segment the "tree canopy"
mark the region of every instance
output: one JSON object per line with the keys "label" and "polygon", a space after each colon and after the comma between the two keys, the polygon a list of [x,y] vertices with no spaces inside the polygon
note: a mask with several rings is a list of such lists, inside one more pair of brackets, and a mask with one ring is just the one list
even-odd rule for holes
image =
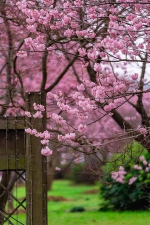
{"label": "tree canopy", "polygon": [[[148,0],[139,1],[123,0],[85,0],[77,0],[73,1],[61,0],[33,0],[29,1],[23,0],[1,0],[0,5],[0,94],[0,115],[20,114],[25,111],[25,92],[38,91],[47,93],[47,112],[48,122],[47,129],[50,135],[48,139],[41,135],[43,148],[47,153],[48,143],[47,139],[52,141],[56,144],[59,151],[66,151],[66,148],[72,149],[75,162],[82,160],[82,154],[96,154],[103,151],[108,144],[114,149],[125,141],[132,139],[141,143],[150,152],[149,139],[149,123],[150,119],[149,104],[149,83],[150,41],[150,5]],[[31,129],[27,132],[40,136],[37,131]],[[35,107],[37,111],[36,117],[41,116],[40,109]],[[26,116],[30,112],[25,112]]]}

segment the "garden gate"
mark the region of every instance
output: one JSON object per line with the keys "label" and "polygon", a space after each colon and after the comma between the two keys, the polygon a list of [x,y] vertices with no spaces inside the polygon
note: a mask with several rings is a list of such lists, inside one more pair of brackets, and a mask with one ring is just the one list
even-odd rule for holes
{"label": "garden gate", "polygon": [[[1,175],[0,186],[0,225],[5,224],[17,225],[21,224],[34,225],[47,225],[47,175],[46,177],[47,166],[46,157],[41,155],[41,145],[40,141],[37,137],[29,135],[25,133],[25,127],[33,127],[41,132],[45,129],[46,119],[46,111],[45,114],[41,119],[21,117],[22,116],[12,117],[0,117],[0,171]],[[45,93],[27,93],[26,96],[26,107],[27,111],[34,112],[33,103],[45,105],[46,100]],[[19,216],[20,208],[25,211],[26,217],[26,222],[23,216]],[[26,194],[22,198],[20,195],[20,191],[18,192],[19,189],[23,191],[26,190]],[[18,180],[22,179],[25,187],[26,188],[20,187]]]}

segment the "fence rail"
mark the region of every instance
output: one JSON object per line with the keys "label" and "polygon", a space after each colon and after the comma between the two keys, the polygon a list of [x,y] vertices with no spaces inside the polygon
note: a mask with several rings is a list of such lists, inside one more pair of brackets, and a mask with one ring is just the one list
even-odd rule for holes
{"label": "fence rail", "polygon": [[[41,119],[37,119],[22,117],[21,116],[15,117],[0,117],[0,165],[1,178],[0,185],[0,225],[5,224],[9,224],[14,225],[18,224],[37,225],[47,225],[47,167],[46,157],[42,156],[40,152],[41,150],[41,145],[40,140],[36,137],[31,136],[25,133],[25,127],[30,124],[39,131],[42,132],[45,128],[45,116]],[[30,93],[26,95],[26,109],[34,114],[33,103],[41,104],[45,105],[45,100],[46,98],[45,93]],[[19,187],[18,189],[19,183],[17,182],[21,179],[25,184],[26,194],[23,199],[19,199]],[[24,210],[26,210],[26,222],[19,221],[19,217],[14,216],[17,214],[20,207]]]}

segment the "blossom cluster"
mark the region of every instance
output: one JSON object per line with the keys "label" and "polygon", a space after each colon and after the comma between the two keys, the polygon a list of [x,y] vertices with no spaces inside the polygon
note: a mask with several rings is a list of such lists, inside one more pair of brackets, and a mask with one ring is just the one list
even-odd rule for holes
{"label": "blossom cluster", "polygon": [[58,124],[63,126],[66,125],[66,120],[65,120],[59,115],[55,113],[52,113],[50,116],[51,120],[52,119]]}
{"label": "blossom cluster", "polygon": [[42,151],[41,149],[41,154],[47,156],[51,155],[52,154],[52,150],[50,148],[49,150],[48,143],[49,145],[50,134],[47,130],[43,132],[39,132],[35,129],[27,128],[26,127],[25,132],[31,135],[34,135],[36,137],[41,138],[41,143],[43,146]]}
{"label": "blossom cluster", "polygon": [[137,128],[137,129],[143,136],[147,136],[146,135],[148,132],[146,128],[142,127],[141,126],[140,124]]}
{"label": "blossom cluster", "polygon": [[[35,129],[27,128],[26,127],[25,132],[31,135],[34,135],[36,137],[41,138],[41,143],[43,147],[41,150],[41,154],[47,156],[52,155],[52,151],[53,152],[48,146],[49,144],[49,140],[51,137],[50,132],[46,130],[43,132],[39,132]],[[26,111],[25,110],[25,115],[30,118],[31,117],[33,116],[35,118],[41,118],[43,117],[42,112],[46,111],[45,110],[45,107],[43,105],[34,103],[33,106],[34,110],[36,110],[36,113],[32,115],[31,114],[30,112]]]}
{"label": "blossom cluster", "polygon": [[146,160],[144,156],[140,156],[139,159],[139,164],[141,165],[137,165],[137,164],[133,166],[133,170],[136,172],[134,177],[133,175],[129,180],[128,178],[128,174],[122,166],[119,167],[119,171],[117,172],[111,172],[111,175],[112,179],[116,181],[117,182],[124,184],[124,183],[128,183],[128,185],[132,185],[136,180],[140,179],[140,177],[141,177],[143,173],[140,173],[140,171],[143,171],[148,174],[150,171],[150,163]]}
{"label": "blossom cluster", "polygon": [[[77,40],[78,42],[85,39],[90,45],[92,39],[95,40],[88,52],[82,45],[79,49],[79,56],[83,57],[86,55],[88,59],[96,62],[97,55],[99,55],[105,59],[110,56],[116,60],[117,59],[128,57],[128,59],[134,59],[139,55],[141,51],[146,50],[150,53],[149,43],[145,42],[149,37],[149,30],[148,28],[150,23],[149,4],[137,4],[139,3],[131,4],[123,0],[114,5],[110,4],[102,4],[97,1],[92,1],[92,5],[90,0],[86,1],[82,0],[68,1],[64,1],[54,4],[54,1],[43,1],[39,3],[41,7],[36,7],[36,2],[24,0],[16,2],[18,9],[25,15],[28,31],[35,34],[33,39],[29,37],[25,39],[26,44],[33,50],[44,50],[46,47],[44,41],[44,37],[43,30],[47,28],[50,32],[51,37],[57,42],[57,40],[64,39],[71,41]],[[101,67],[97,64],[95,64],[94,68],[96,72],[101,72]],[[80,17],[80,9],[84,16]],[[141,42],[137,41],[139,36],[140,36]],[[104,27],[107,20],[107,28]],[[135,75],[132,79],[137,79]],[[125,10],[121,11],[123,6]],[[127,10],[129,6],[131,10]],[[102,37],[98,34],[102,33]],[[38,36],[40,37],[40,41],[38,40]],[[86,26],[81,26],[82,23]],[[103,34],[107,33],[107,35]]]}
{"label": "blossom cluster", "polygon": [[120,165],[119,170],[118,172],[113,172],[115,171],[111,172],[111,176],[115,181],[120,183],[124,183],[124,178],[127,172],[126,172],[122,166],[121,167]]}
{"label": "blossom cluster", "polygon": [[[110,3],[106,4],[96,0],[92,1],[88,0],[62,1],[49,1],[45,0],[36,2],[37,1],[18,0],[16,5],[23,18],[26,25],[27,34],[23,45],[16,55],[21,58],[27,57],[30,51],[41,52],[45,51],[48,55],[46,68],[50,67],[50,63],[49,56],[56,56],[61,58],[64,65],[69,61],[66,56],[69,56],[70,62],[75,55],[76,59],[73,65],[77,79],[81,84],[77,86],[77,91],[73,91],[63,94],[59,89],[58,93],[48,93],[47,96],[51,99],[55,100],[58,108],[55,112],[50,114],[51,127],[55,130],[56,127],[58,132],[57,138],[61,143],[71,141],[72,142],[77,140],[77,134],[80,133],[80,136],[87,134],[94,139],[94,132],[87,132],[87,128],[92,120],[97,121],[106,115],[112,115],[113,111],[127,101],[130,94],[134,94],[134,91],[138,91],[140,78],[139,74],[135,72],[128,72],[124,60],[129,66],[131,61],[143,59],[146,54],[150,54],[150,47],[149,40],[150,8],[149,4],[132,4],[128,1],[123,0],[119,0],[114,4]],[[37,111],[32,116],[30,112],[24,112],[27,117],[42,118],[43,106],[34,104],[34,109]],[[136,129],[145,136],[147,132],[146,128],[140,126]],[[65,71],[67,81],[71,71],[71,66]],[[40,142],[46,146],[47,151],[48,140],[44,139]],[[120,171],[117,179],[124,180],[120,175],[124,171]],[[96,132],[100,134],[97,139],[105,132],[99,132],[99,127]],[[26,131],[32,134],[35,133],[34,129]],[[61,75],[62,83],[66,79]],[[58,111],[64,112],[60,115]],[[112,125],[110,130],[113,130]]]}
{"label": "blossom cluster", "polygon": [[29,117],[29,118],[33,116],[35,118],[42,118],[43,117],[42,112],[46,111],[45,110],[45,107],[43,105],[34,103],[33,106],[35,111],[36,109],[36,111],[32,116],[31,113],[28,111],[26,111],[24,112],[25,116]]}

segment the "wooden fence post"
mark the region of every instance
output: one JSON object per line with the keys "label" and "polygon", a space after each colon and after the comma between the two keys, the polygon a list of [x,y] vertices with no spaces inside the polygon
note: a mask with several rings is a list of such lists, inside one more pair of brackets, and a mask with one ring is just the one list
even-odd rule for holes
{"label": "wooden fence post", "polygon": [[[42,147],[40,142],[40,138],[38,138],[33,135],[32,136],[27,134],[26,145],[26,187],[27,209],[27,225],[47,225],[47,164],[46,157],[41,155],[41,149]],[[43,91],[42,93],[27,93],[26,96],[26,101],[27,105],[26,109],[32,113],[36,113],[33,107],[33,103],[39,104],[46,105],[46,95]],[[37,131],[42,132],[45,130],[46,126],[46,112],[45,110],[43,118],[39,119],[40,118],[27,118],[28,122],[33,126],[31,127],[37,130]]]}

